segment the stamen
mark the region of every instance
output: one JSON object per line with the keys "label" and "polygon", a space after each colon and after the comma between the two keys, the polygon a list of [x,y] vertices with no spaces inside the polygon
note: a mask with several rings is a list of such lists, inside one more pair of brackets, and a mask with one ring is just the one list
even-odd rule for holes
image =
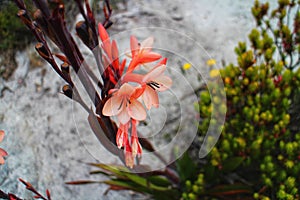
{"label": "stamen", "polygon": [[152,83],[147,83],[148,87],[149,85],[153,90],[157,90],[150,84]]}
{"label": "stamen", "polygon": [[122,106],[124,99],[122,99],[122,100],[119,107],[118,106],[118,110],[120,110]]}
{"label": "stamen", "polygon": [[129,103],[130,105],[131,103],[130,98],[126,98],[126,100],[128,103],[127,105],[127,102],[126,104],[126,108],[128,105]]}
{"label": "stamen", "polygon": [[160,84],[152,81],[146,84],[149,86],[154,90],[157,90],[155,89],[160,88]]}
{"label": "stamen", "polygon": [[156,87],[156,88],[160,88],[160,85],[158,83],[154,82],[150,83]]}

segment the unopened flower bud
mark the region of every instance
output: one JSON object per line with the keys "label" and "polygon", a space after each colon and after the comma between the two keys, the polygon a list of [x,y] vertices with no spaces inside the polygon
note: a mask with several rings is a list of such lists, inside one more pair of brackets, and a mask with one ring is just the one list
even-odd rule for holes
{"label": "unopened flower bud", "polygon": [[73,90],[70,85],[64,85],[62,89],[63,93],[64,94],[71,99],[72,99],[73,95]]}

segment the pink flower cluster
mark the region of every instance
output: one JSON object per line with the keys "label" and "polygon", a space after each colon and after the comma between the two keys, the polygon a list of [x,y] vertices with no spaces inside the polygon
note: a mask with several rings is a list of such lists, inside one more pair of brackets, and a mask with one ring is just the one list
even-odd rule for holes
{"label": "pink flower cluster", "polygon": [[[124,59],[121,63],[119,60],[119,54],[117,46],[114,40],[111,41],[104,27],[100,23],[98,26],[100,37],[102,41],[103,56],[102,60],[105,67],[105,77],[109,77],[110,81],[117,86],[109,91],[109,97],[104,105],[102,112],[104,116],[116,116],[119,123],[116,139],[117,146],[124,149],[126,165],[131,168],[134,166],[134,160],[136,156],[140,157],[142,153],[142,149],[137,134],[137,126],[139,122],[145,120],[147,115],[145,110],[150,110],[152,106],[157,108],[159,104],[158,92],[164,91],[171,87],[173,81],[167,76],[165,74],[167,58],[161,59],[162,57],[159,53],[152,52],[153,38],[151,37],[139,43],[135,36],[131,36],[130,41],[130,47],[131,51],[129,56],[131,60],[128,66],[127,70],[125,70],[126,60]],[[156,61],[153,67],[144,74],[136,73],[140,66],[151,63]]]}

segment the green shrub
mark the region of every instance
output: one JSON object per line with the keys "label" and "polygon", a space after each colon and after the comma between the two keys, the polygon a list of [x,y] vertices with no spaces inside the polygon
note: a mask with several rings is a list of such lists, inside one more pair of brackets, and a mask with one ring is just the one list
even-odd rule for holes
{"label": "green shrub", "polygon": [[[220,70],[224,83],[227,100],[227,110],[226,121],[220,139],[209,155],[199,174],[204,177],[200,185],[195,181],[189,188],[198,187],[202,190],[189,189],[182,195],[183,199],[197,199],[197,196],[210,196],[221,197],[227,195],[234,199],[244,197],[259,199],[299,199],[298,193],[300,185],[300,137],[299,124],[293,123],[299,112],[294,112],[299,105],[300,67],[299,69],[300,58],[299,54],[300,50],[299,40],[300,36],[300,14],[299,10],[300,2],[285,0],[278,0],[278,7],[270,12],[268,3],[263,4],[257,1],[252,9],[252,13],[257,23],[257,28],[253,29],[249,35],[251,45],[249,49],[245,43],[239,43],[235,50],[237,57],[237,65],[231,64]],[[200,95],[201,99],[199,103],[200,113],[203,119],[199,127],[199,136],[202,137],[206,132],[210,119],[210,112],[211,101],[203,98],[209,96],[208,91],[204,91]],[[218,188],[215,192],[208,192]]]}

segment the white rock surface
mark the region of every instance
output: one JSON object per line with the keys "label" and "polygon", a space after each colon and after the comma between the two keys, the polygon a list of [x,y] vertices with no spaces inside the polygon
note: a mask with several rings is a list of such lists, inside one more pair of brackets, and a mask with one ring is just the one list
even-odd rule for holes
{"label": "white rock surface", "polygon": [[[73,180],[98,178],[100,181],[103,177],[89,176],[90,168],[83,162],[97,162],[96,158],[106,158],[102,162],[118,162],[116,159],[99,147],[99,143],[94,137],[87,124],[87,115],[80,107],[73,104],[64,96],[59,93],[64,83],[47,64],[40,68],[29,70],[27,52],[20,52],[18,56],[18,69],[8,82],[0,81],[0,91],[5,86],[11,89],[4,92],[4,96],[0,100],[0,129],[6,130],[6,136],[4,142],[0,144],[9,154],[5,165],[0,167],[0,188],[7,192],[11,192],[28,199],[32,195],[16,180],[20,177],[32,183],[39,191],[44,192],[46,188],[50,190],[54,200],[69,199],[83,200],[104,199],[140,199],[129,192],[109,192],[106,196],[102,196],[107,186],[99,185],[67,186],[64,182]],[[199,72],[207,72],[206,60],[211,57],[217,60],[217,67],[221,67],[221,59],[227,62],[235,62],[235,56],[233,50],[238,41],[245,40],[254,23],[251,17],[250,9],[254,1],[232,0],[197,0],[192,1],[174,0],[151,0],[147,1],[131,0],[127,4],[127,10],[121,10],[114,13],[112,19],[115,23],[110,30],[114,38],[120,40],[120,47],[125,48],[129,43],[129,33],[135,33],[140,40],[152,35],[156,38],[155,46],[165,55],[169,57],[169,74],[173,77],[174,83],[171,94],[167,95],[161,94],[163,109],[162,114],[151,114],[150,127],[141,127],[141,131],[146,135],[155,132],[160,132],[158,128],[166,120],[168,125],[164,132],[178,131],[178,122],[187,131],[194,126],[195,114],[193,110],[193,102],[197,97],[183,98],[189,93],[187,86],[196,88],[198,84],[197,77]],[[186,76],[181,76],[178,72],[184,62],[189,62],[193,64],[195,69],[188,71]],[[185,111],[180,114],[177,103]],[[120,31],[129,31],[120,35]],[[177,99],[174,104],[174,94]],[[183,85],[182,80],[188,81]],[[47,70],[43,77],[43,70]],[[161,27],[152,29],[148,27]],[[195,44],[200,44],[202,48]],[[166,137],[171,137],[167,133]],[[135,28],[146,27],[141,29]]]}

